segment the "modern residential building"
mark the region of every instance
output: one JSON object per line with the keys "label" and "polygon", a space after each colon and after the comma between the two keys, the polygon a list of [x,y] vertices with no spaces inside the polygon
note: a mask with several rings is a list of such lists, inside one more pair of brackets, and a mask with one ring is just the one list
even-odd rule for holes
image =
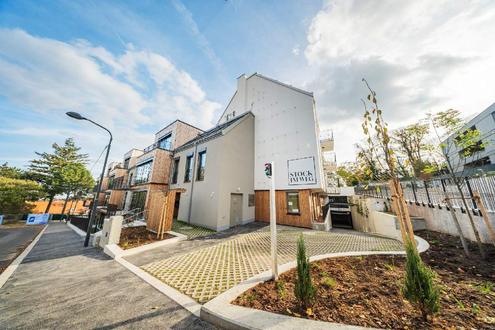
{"label": "modern residential building", "polygon": [[254,191],[254,115],[248,112],[230,119],[203,133],[187,143],[175,149],[172,170],[170,178],[170,189],[177,189],[181,188],[185,190],[176,201],[175,218],[219,231],[238,225],[253,221],[255,217],[254,202],[255,198]]}
{"label": "modern residential building", "polygon": [[[329,228],[330,218],[324,216],[322,205],[328,193],[327,178],[335,169],[333,150],[333,134],[329,132],[320,133],[313,94],[255,73],[251,76],[241,75],[237,80],[237,89],[214,128],[204,131],[184,122],[177,120],[155,134],[155,143],[141,151],[134,149],[127,153],[121,166],[126,172],[116,168],[109,172],[110,200],[126,212],[149,209],[160,209],[151,197],[154,191],[166,192],[170,189],[180,189],[174,204],[174,218],[219,231],[255,220],[268,222],[270,217],[269,206],[269,190],[272,182],[265,174],[265,164],[273,162],[276,194],[277,223],[310,228]],[[113,198],[115,188],[124,190]]]}
{"label": "modern residential building", "polygon": [[219,120],[217,124],[223,124],[247,112],[251,112],[254,116],[254,166],[255,218],[261,221],[269,221],[269,191],[271,182],[264,172],[264,163],[274,162],[274,172],[276,193],[277,223],[311,228],[315,222],[323,222],[320,196],[324,194],[327,186],[323,166],[322,151],[319,138],[320,134],[313,94],[256,73],[249,76],[241,75],[237,80],[237,89]]}
{"label": "modern residential building", "polygon": [[125,197],[124,208],[125,211],[138,210],[142,211],[147,207],[151,194],[155,191],[167,191],[169,182],[170,171],[173,155],[173,151],[176,147],[184,144],[203,132],[202,130],[179,120],[176,120],[155,134],[155,140],[153,144],[143,149],[142,152],[136,159],[135,165],[129,170],[128,183],[129,186]]}
{"label": "modern residential building", "polygon": [[480,131],[480,139],[478,143],[470,148],[475,148],[475,152],[472,157],[465,158],[461,155],[463,154],[461,149],[455,145],[454,140],[457,136],[451,135],[444,143],[456,172],[462,172],[466,175],[474,174],[477,172],[482,172],[495,171],[495,103],[486,109],[467,122],[464,126],[466,130],[471,129]]}

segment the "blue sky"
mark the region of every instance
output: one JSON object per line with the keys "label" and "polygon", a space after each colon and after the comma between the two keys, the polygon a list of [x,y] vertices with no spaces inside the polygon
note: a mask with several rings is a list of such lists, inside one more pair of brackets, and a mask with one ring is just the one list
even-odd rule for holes
{"label": "blue sky", "polygon": [[321,127],[335,129],[337,160],[353,159],[353,144],[361,139],[359,124],[362,111],[359,99],[366,95],[361,82],[365,76],[382,97],[387,118],[394,127],[407,124],[430,111],[458,108],[467,115],[481,111],[495,101],[489,70],[495,70],[495,44],[485,42],[495,36],[495,4],[490,1],[427,2],[371,1],[237,1],[230,0],[188,1],[12,1],[0,0],[0,161],[23,167],[34,155],[34,151],[48,151],[52,142],[61,142],[67,137],[73,137],[94,162],[102,150],[106,137],[104,133],[86,123],[72,121],[63,114],[68,110],[74,110],[107,124],[115,134],[111,160],[120,160],[123,153],[133,147],[143,148],[153,142],[153,133],[177,117],[205,129],[214,124],[236,87],[235,78],[241,74],[257,72],[314,92]]}

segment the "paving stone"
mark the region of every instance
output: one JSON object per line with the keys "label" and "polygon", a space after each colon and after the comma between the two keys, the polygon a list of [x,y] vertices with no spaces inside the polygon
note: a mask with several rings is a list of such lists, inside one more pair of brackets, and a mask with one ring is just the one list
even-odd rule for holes
{"label": "paving stone", "polygon": [[[190,296],[202,304],[206,302],[239,283],[270,268],[270,236],[269,227],[265,227],[257,231],[241,235],[227,241],[179,256],[169,258],[144,265],[142,269],[169,285]],[[349,231],[339,232],[306,231],[297,228],[282,226],[278,226],[278,263],[283,264],[295,260],[296,256],[296,243],[301,231],[304,235],[308,255],[312,256],[339,252],[362,251],[402,251],[402,244],[397,240],[373,236]]]}

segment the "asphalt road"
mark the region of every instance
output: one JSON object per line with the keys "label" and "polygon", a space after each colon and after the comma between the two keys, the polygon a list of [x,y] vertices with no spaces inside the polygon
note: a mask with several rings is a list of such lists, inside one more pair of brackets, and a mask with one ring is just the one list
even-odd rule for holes
{"label": "asphalt road", "polygon": [[116,262],[94,248],[83,248],[83,240],[64,224],[57,224],[51,223],[33,249],[0,291],[0,329],[146,329],[150,328],[171,329],[212,329],[211,325],[202,321],[140,279]]}
{"label": "asphalt road", "polygon": [[41,230],[41,226],[30,226],[16,227],[12,228],[0,226],[0,268],[5,267],[9,264],[11,260],[15,258],[19,252],[22,252],[23,248],[29,244],[35,237],[37,233]]}

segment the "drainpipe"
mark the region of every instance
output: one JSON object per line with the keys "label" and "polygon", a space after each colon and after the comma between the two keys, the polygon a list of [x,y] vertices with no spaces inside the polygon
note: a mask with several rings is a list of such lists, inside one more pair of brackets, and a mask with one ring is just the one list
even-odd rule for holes
{"label": "drainpipe", "polygon": [[195,179],[195,171],[196,167],[197,151],[198,141],[196,141],[195,144],[194,152],[193,157],[193,162],[192,171],[191,176],[192,174],[191,181],[191,185],[189,201],[188,214],[188,223],[190,223],[191,211],[192,207],[192,203],[193,191]]}

